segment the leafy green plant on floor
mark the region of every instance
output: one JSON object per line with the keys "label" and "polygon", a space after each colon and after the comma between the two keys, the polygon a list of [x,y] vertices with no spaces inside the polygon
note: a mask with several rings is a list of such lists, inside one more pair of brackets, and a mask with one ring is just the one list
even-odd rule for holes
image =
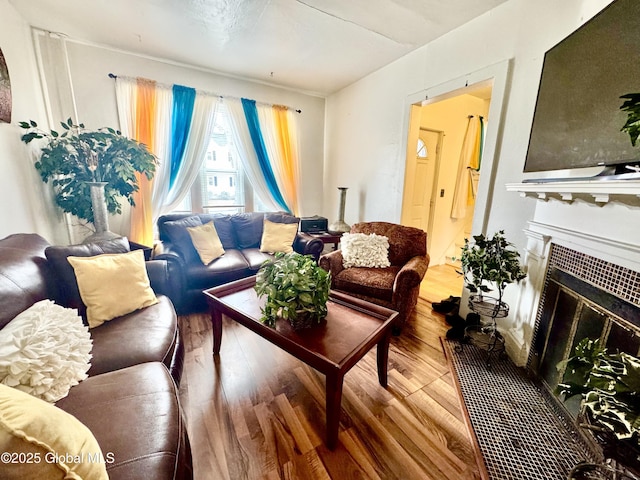
{"label": "leafy green plant on floor", "polygon": [[258,295],[267,297],[265,305],[261,309],[263,315],[261,321],[269,326],[275,326],[276,319],[280,317],[289,320],[292,325],[296,326],[299,320],[305,317],[309,319],[311,324],[320,322],[326,317],[330,286],[330,273],[318,266],[311,256],[305,256],[295,252],[285,253],[275,253],[274,259],[266,261],[259,270],[257,275],[255,289]]}
{"label": "leafy green plant on floor", "polygon": [[139,188],[136,173],[141,173],[151,180],[154,176],[157,163],[155,155],[150,152],[145,145],[123,135],[118,131],[111,128],[103,128],[96,130],[87,130],[83,123],[75,124],[71,118],[61,124],[61,131],[51,130],[47,132],[38,128],[38,124],[32,120],[18,124],[27,131],[20,138],[27,144],[40,139],[43,143],[35,166],[44,182],[51,182],[55,195],[56,204],[65,212],[71,213],[81,219],[93,222],[93,214],[89,182],[106,182],[105,191],[105,199],[109,214],[122,214],[120,199],[124,197],[133,207],[134,203],[133,195]]}
{"label": "leafy green plant on floor", "polygon": [[585,338],[575,347],[573,356],[557,365],[559,370],[564,370],[563,382],[559,384],[556,391],[568,398],[581,394],[581,412],[591,423],[586,427],[606,429],[620,440],[629,440],[635,443],[636,447],[640,448],[640,359],[625,353],[609,354],[599,341]]}
{"label": "leafy green plant on floor", "polygon": [[484,293],[491,292],[494,287],[498,291],[497,300],[501,301],[505,289],[508,284],[517,282],[525,278],[526,274],[519,260],[519,254],[512,243],[507,241],[502,230],[497,232],[491,237],[480,235],[473,236],[473,242],[466,239],[462,249],[460,258],[465,285],[472,294],[476,295],[481,299]]}

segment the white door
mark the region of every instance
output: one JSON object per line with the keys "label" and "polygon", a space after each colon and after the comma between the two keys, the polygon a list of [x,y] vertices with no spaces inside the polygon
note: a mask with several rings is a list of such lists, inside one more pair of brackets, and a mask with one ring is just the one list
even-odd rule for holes
{"label": "white door", "polygon": [[405,207],[407,211],[407,224],[423,230],[429,233],[432,226],[436,198],[437,176],[442,132],[421,128],[418,139],[416,153],[416,158],[405,188],[409,188],[408,203]]}

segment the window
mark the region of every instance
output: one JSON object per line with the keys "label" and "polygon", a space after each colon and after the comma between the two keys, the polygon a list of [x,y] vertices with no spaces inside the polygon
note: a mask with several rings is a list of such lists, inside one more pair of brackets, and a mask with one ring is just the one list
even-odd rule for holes
{"label": "window", "polygon": [[173,211],[184,211],[220,213],[234,213],[246,211],[263,211],[267,210],[258,198],[254,196],[242,169],[242,163],[233,142],[233,136],[230,131],[227,108],[222,102],[217,109],[214,121],[214,127],[199,175],[191,189],[191,194]]}

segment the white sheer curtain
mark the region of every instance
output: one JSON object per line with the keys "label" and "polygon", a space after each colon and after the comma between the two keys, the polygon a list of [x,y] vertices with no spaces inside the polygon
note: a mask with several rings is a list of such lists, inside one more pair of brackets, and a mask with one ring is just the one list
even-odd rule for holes
{"label": "white sheer curtain", "polygon": [[226,98],[223,100],[229,113],[229,124],[240,159],[241,159],[244,171],[255,193],[269,210],[276,211],[282,210],[274,201],[268,188],[261,170],[259,164],[253,145],[247,124],[241,100],[233,98]]}
{"label": "white sheer curtain", "polygon": [[273,106],[257,104],[256,108],[265,145],[278,186],[286,203],[290,207],[293,214],[298,216],[300,203],[298,186],[300,182],[300,175],[298,161],[298,139],[296,126],[297,120],[290,109],[286,109],[288,132],[288,138],[292,140],[288,146],[291,159],[283,151],[281,145],[282,139],[277,123]]}
{"label": "white sheer curtain", "polygon": [[[158,157],[158,165],[153,179],[152,202],[154,221],[158,218],[159,207],[163,204],[168,193],[169,178],[170,170],[168,163],[170,148],[170,140],[172,93],[168,86],[156,85],[156,107],[155,150],[154,154]],[[116,97],[118,109],[120,128],[124,135],[130,137],[135,130],[135,126],[137,94],[137,79],[125,77],[116,77]]]}
{"label": "white sheer curtain", "polygon": [[[205,92],[197,92],[195,100],[190,132],[186,146],[182,165],[171,189],[169,187],[170,168],[168,161],[171,149],[171,124],[173,96],[171,86],[156,85],[155,152],[159,163],[153,182],[152,203],[154,224],[158,217],[170,211],[179,205],[189,191],[198,174],[204,158],[213,127],[213,121],[217,104],[217,97]],[[117,77],[116,82],[116,95],[120,127],[124,135],[129,136],[135,129],[137,90],[137,78]]]}
{"label": "white sheer curtain", "polygon": [[169,212],[178,206],[189,192],[198,175],[204,159],[213,130],[215,113],[218,105],[218,98],[210,94],[197,91],[196,95],[190,131],[185,150],[183,161],[172,188],[168,190],[168,179],[166,188],[167,193],[162,202],[158,207],[156,219],[163,214]]}

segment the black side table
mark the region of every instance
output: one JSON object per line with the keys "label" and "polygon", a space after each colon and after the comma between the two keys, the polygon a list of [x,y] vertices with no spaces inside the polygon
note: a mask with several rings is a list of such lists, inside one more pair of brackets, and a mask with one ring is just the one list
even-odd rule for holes
{"label": "black side table", "polygon": [[317,232],[313,233],[307,232],[306,233],[312,236],[321,240],[325,244],[333,244],[333,251],[337,250],[342,234],[333,234],[326,232]]}

